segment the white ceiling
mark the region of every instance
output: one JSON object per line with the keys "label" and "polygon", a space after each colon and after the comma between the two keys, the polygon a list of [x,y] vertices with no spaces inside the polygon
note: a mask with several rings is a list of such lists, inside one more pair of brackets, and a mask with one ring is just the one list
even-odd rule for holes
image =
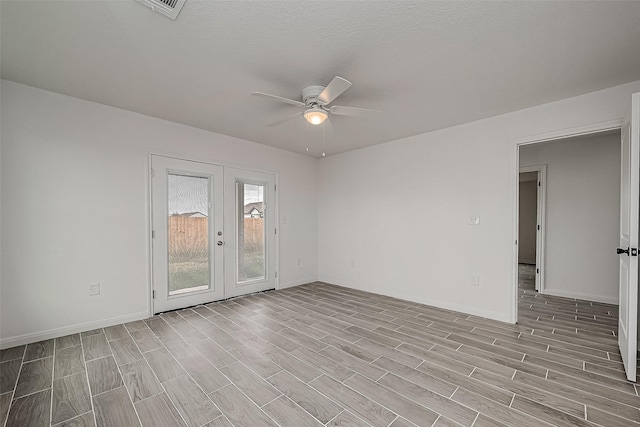
{"label": "white ceiling", "polygon": [[337,74],[354,83],[334,104],[379,109],[385,112],[376,120],[332,116],[335,133],[325,141],[328,155],[434,130],[629,82],[640,79],[640,2],[558,2],[246,1],[187,1],[175,22],[133,1],[1,1],[1,78],[281,148],[317,156],[322,150],[322,129],[306,123],[302,117],[274,128],[263,125],[295,113],[297,107],[248,95],[257,90],[300,100],[300,89],[309,84],[326,84]]}

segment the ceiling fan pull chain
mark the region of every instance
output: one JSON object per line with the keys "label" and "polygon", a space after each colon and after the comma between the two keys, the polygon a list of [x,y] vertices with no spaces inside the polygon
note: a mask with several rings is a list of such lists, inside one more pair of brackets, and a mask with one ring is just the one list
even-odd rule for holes
{"label": "ceiling fan pull chain", "polygon": [[322,128],[322,157],[325,157],[325,128],[326,124],[323,123]]}

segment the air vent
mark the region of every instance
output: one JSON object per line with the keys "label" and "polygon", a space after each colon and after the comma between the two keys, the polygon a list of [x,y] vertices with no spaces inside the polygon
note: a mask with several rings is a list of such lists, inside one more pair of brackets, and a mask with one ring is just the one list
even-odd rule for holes
{"label": "air vent", "polygon": [[135,0],[138,2],[150,8],[154,11],[166,16],[174,20],[176,19],[186,0]]}

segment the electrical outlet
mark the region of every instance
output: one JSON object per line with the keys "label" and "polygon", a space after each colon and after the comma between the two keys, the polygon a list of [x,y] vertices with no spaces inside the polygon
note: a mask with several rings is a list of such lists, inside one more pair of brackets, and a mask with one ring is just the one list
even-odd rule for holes
{"label": "electrical outlet", "polygon": [[89,296],[93,296],[100,295],[100,283],[89,284]]}
{"label": "electrical outlet", "polygon": [[478,275],[473,275],[471,279],[471,286],[478,287],[480,286],[480,276]]}

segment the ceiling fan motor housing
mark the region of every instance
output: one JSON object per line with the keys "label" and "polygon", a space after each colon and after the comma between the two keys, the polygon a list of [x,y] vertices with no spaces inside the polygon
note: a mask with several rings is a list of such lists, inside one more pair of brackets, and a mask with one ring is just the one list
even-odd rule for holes
{"label": "ceiling fan motor housing", "polygon": [[320,103],[317,99],[322,92],[325,88],[325,86],[313,85],[305,87],[302,91],[302,98],[304,103],[309,107],[310,107],[316,104],[320,105]]}

